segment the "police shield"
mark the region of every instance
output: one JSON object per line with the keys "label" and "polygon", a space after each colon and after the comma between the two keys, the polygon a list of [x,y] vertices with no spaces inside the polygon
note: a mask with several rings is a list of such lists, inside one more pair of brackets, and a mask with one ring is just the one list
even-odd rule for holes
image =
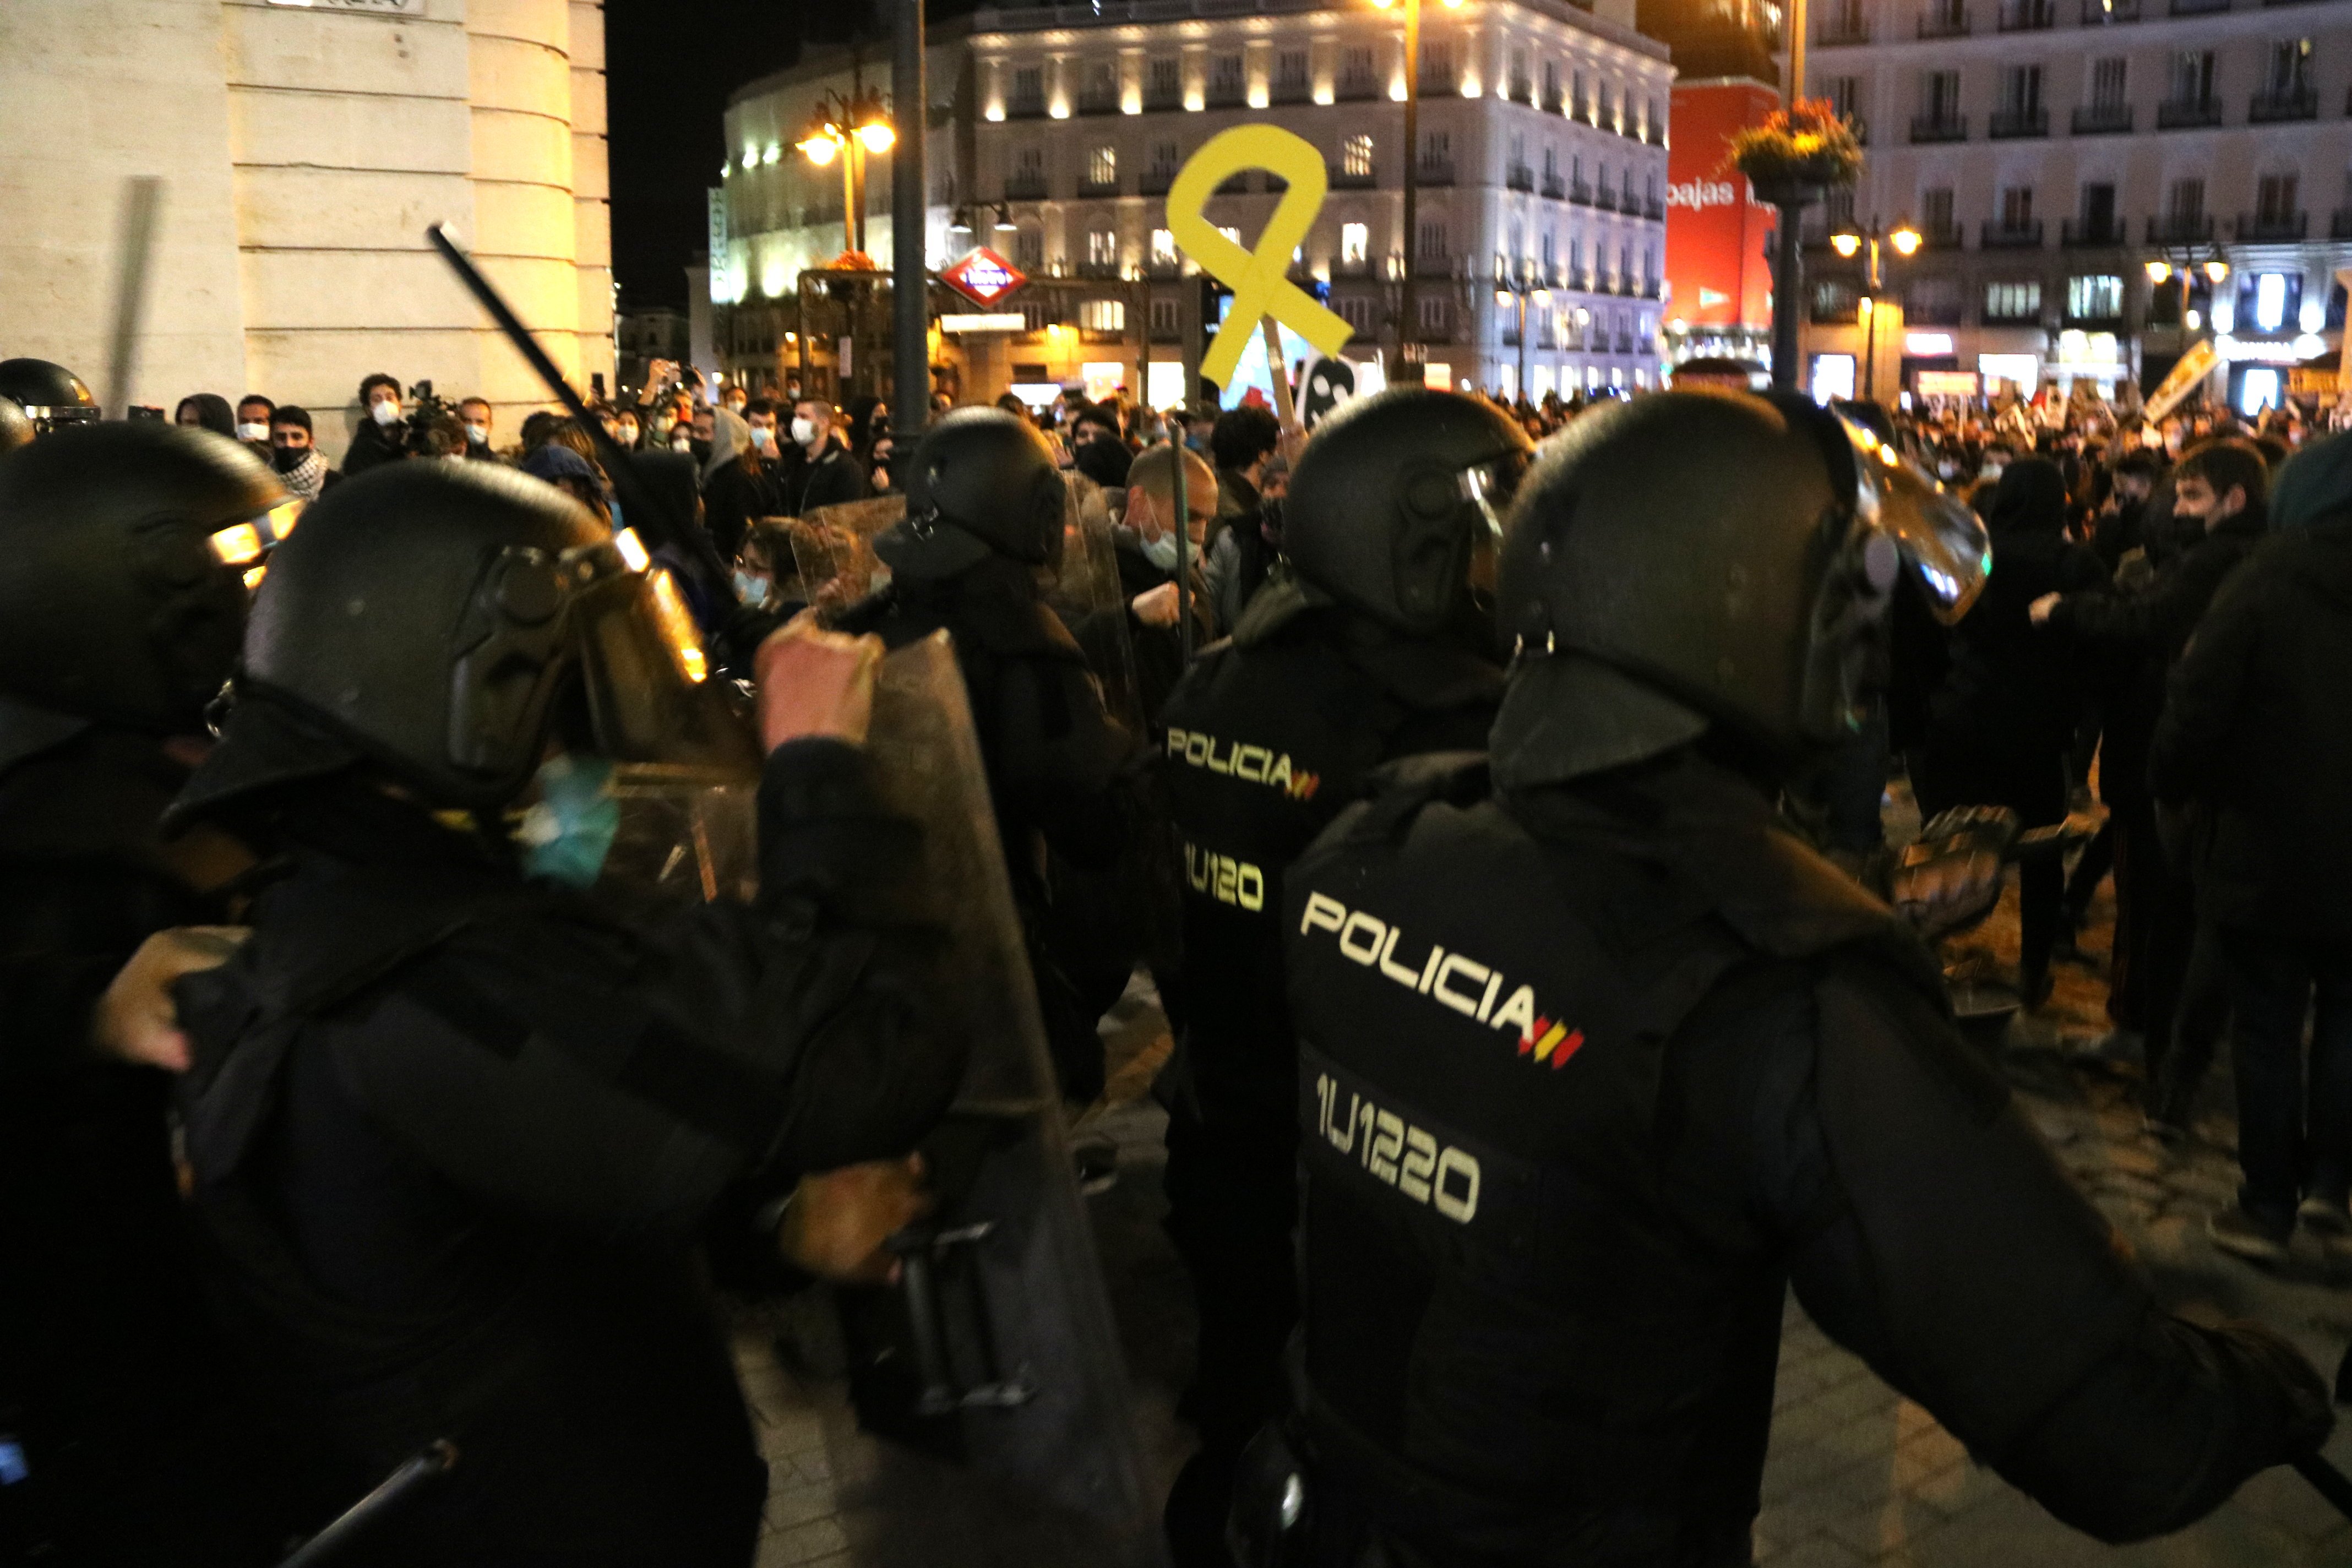
{"label": "police shield", "polygon": [[1056,557],[1043,569],[1045,598],[1080,645],[1100,686],[1107,711],[1135,737],[1145,733],[1136,659],[1126,615],[1126,597],[1118,564],[1108,491],[1085,475],[1065,473],[1066,499],[1062,539]]}
{"label": "police shield", "polygon": [[966,1077],[947,1121],[923,1150],[940,1199],[935,1214],[892,1240],[904,1267],[901,1285],[888,1293],[845,1293],[844,1313],[858,1417],[869,1428],[970,1468],[961,1479],[916,1455],[883,1466],[874,1483],[893,1492],[877,1512],[894,1515],[896,1502],[1033,1534],[1047,1516],[1066,1541],[1083,1542],[1087,1561],[1149,1563],[1158,1555],[1126,1375],[1089,1226],[1077,1186],[1021,926],[1016,916],[965,691],[948,636],[942,631],[889,655],[878,673],[867,750],[885,806],[921,826],[920,874],[895,889],[897,919],[940,934],[929,978],[937,1018],[964,1031],[971,1046]]}
{"label": "police shield", "polygon": [[804,602],[828,612],[856,603],[887,580],[887,570],[874,553],[873,537],[903,518],[906,501],[901,494],[813,509],[801,518],[782,520],[793,563],[800,574]]}

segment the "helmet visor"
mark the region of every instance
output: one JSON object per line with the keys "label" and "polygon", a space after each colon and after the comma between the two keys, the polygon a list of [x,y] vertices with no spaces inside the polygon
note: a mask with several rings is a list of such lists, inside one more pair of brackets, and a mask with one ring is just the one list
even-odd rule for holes
{"label": "helmet visor", "polygon": [[1938,621],[1949,626],[1962,617],[1981,590],[1991,568],[1991,551],[1982,522],[1960,498],[1866,427],[1839,416],[1853,450],[1857,484],[1857,512],[1864,525],[1893,542]]}
{"label": "helmet visor", "polygon": [[675,579],[664,569],[651,568],[643,547],[627,530],[610,541],[567,552],[562,566],[582,585],[574,605],[572,628],[595,745],[600,753],[624,763],[682,764],[757,775],[761,757],[747,718],[738,712],[722,682],[713,680],[701,638]]}
{"label": "helmet visor", "polygon": [[1500,541],[1504,521],[1530,463],[1529,452],[1513,451],[1461,471],[1457,482],[1465,500],[1478,508],[1487,525],[1487,542]]}

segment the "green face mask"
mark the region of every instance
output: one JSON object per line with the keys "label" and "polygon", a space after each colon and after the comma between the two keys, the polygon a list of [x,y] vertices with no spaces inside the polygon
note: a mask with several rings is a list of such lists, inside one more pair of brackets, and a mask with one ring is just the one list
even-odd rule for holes
{"label": "green face mask", "polygon": [[526,873],[579,889],[593,886],[601,874],[620,825],[620,804],[610,792],[614,764],[607,758],[559,754],[543,763],[537,775],[541,798],[527,810],[516,837],[524,847]]}

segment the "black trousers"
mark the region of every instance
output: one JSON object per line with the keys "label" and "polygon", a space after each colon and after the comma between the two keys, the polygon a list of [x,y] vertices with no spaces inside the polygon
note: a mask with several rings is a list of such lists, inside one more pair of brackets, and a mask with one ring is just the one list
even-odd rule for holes
{"label": "black trousers", "polygon": [[[2004,805],[2016,812],[2024,827],[2046,826],[2065,819],[2068,789],[2063,755],[2060,750],[2030,751],[1964,747],[1935,737],[1911,759],[1911,777],[1923,820],[1959,805]],[[2048,970],[2063,904],[2065,876],[2063,863],[2051,858],[2020,865],[2021,932],[2020,976],[2025,990],[2031,993]]]}
{"label": "black trousers", "polygon": [[2168,1042],[2193,948],[2196,924],[2193,891],[2188,879],[2171,868],[2159,837],[2153,801],[2136,792],[2110,801],[2116,830],[2115,848],[2117,913],[2107,1009],[2111,1021],[2120,1027],[2137,1030],[2150,1042]]}

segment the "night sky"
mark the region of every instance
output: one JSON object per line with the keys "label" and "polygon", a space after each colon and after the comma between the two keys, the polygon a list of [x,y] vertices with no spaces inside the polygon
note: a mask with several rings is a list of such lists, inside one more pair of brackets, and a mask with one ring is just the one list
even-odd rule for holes
{"label": "night sky", "polygon": [[[873,19],[889,9],[861,0],[606,0],[606,45],[614,268],[625,305],[687,304],[684,268],[706,245],[705,189],[715,183],[723,159],[723,114],[729,95],[740,86],[797,62],[803,45],[845,44],[857,25],[879,46],[888,36]],[[929,0],[931,19],[971,10],[974,0]]]}

